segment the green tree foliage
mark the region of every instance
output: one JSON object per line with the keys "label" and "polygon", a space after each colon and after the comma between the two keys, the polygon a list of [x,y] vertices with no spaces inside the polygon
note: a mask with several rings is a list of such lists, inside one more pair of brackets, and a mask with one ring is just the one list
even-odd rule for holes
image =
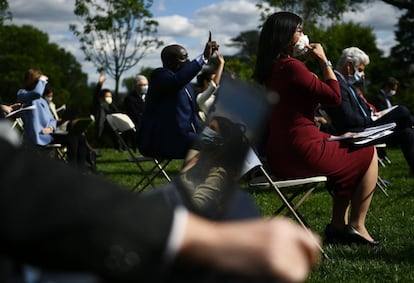
{"label": "green tree foliage", "polygon": [[369,56],[371,61],[367,70],[368,75],[372,66],[380,60],[383,54],[376,45],[376,38],[372,28],[362,26],[358,23],[348,22],[346,23],[341,23],[335,24],[323,30],[319,30],[310,33],[311,41],[322,43],[329,58],[335,64],[344,48],[354,46],[359,48],[366,52]]}
{"label": "green tree foliage", "polygon": [[[249,81],[252,81],[253,69],[254,65],[251,64],[253,63],[248,62],[245,60],[240,60],[239,58],[235,57],[230,57],[226,60],[225,67],[225,71],[230,73],[235,76],[241,79]],[[255,56],[251,58],[251,62],[255,62]]]}
{"label": "green tree foliage", "polygon": [[149,10],[153,3],[153,0],[76,0],[74,13],[77,15],[80,21],[80,25],[74,24],[70,25],[70,30],[80,39],[81,47],[87,60],[91,61],[96,67],[99,72],[104,71],[115,80],[115,96],[117,96],[119,87],[120,79],[123,73],[133,67],[145,56],[147,52],[162,45],[162,42],[155,37],[157,31],[158,23],[152,19],[152,15]]}
{"label": "green tree foliage", "polygon": [[414,2],[411,0],[381,0],[384,2],[391,5],[396,7],[400,9],[414,10]]}
{"label": "green tree foliage", "polygon": [[239,51],[235,54],[231,56],[225,56],[226,63],[225,66],[225,70],[242,79],[248,80],[252,80],[253,68],[256,58],[257,49],[259,38],[259,30],[251,30],[242,32],[237,36],[231,39],[231,43],[227,44],[227,46],[232,47],[236,47]]}
{"label": "green tree foliage", "polygon": [[31,26],[21,26],[8,25],[4,26],[0,26],[0,85],[2,85],[2,97],[5,102],[12,103],[16,101],[16,91],[23,86],[23,74],[29,68],[35,68],[40,70],[49,76],[49,81],[53,88],[57,105],[64,104],[68,105],[72,104],[81,111],[89,111],[91,100],[91,94],[88,93],[87,84],[87,75],[81,71],[81,66],[73,55],[60,48],[55,44],[49,42],[48,35]]}
{"label": "green tree foliage", "polygon": [[330,1],[308,0],[262,0],[257,5],[262,13],[262,17],[266,17],[268,14],[273,12],[273,8],[277,7],[282,10],[294,12],[299,15],[308,23],[315,23],[320,22],[325,19],[338,20],[341,18],[342,14],[348,11],[353,11],[359,6],[357,5],[370,0],[340,0]]}
{"label": "green tree foliage", "polygon": [[242,32],[237,36],[229,40],[232,42],[226,45],[230,47],[235,47],[239,49],[239,51],[234,55],[240,58],[250,59],[255,53],[256,55],[259,38],[259,31],[257,30],[249,30],[251,31],[246,31]]}
{"label": "green tree foliage", "polygon": [[399,20],[398,25],[398,29],[395,33],[398,44],[391,49],[391,56],[392,60],[390,66],[394,71],[386,76],[394,76],[400,81],[400,85],[398,93],[393,99],[395,103],[402,104],[408,107],[413,114],[414,112],[414,98],[413,100],[414,87],[414,35],[413,31],[414,27],[414,10],[408,10]]}
{"label": "green tree foliage", "polygon": [[5,21],[13,19],[12,18],[12,14],[9,9],[9,5],[7,0],[0,0],[0,25],[3,25]]}

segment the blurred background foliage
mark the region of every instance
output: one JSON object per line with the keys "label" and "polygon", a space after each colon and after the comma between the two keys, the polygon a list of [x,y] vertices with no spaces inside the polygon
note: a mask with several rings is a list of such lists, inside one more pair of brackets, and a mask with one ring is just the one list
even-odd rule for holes
{"label": "blurred background foliage", "polygon": [[[359,10],[361,4],[373,1],[367,0],[315,1],[316,0],[297,1],[293,0],[285,1],[265,0],[257,3],[258,11],[264,19],[268,13],[279,10],[287,10],[300,14],[304,19],[304,32],[309,35],[311,42],[321,42],[334,66],[343,48],[351,46],[356,46],[362,49],[370,56],[371,62],[366,69],[366,76],[367,80],[364,90],[368,99],[378,92],[385,79],[389,76],[395,76],[400,82],[400,87],[398,93],[394,98],[394,103],[406,105],[414,114],[414,101],[413,97],[414,81],[413,71],[414,55],[414,6],[413,1],[403,0],[399,1],[387,0],[383,1],[405,11],[396,26],[395,35],[397,43],[391,50],[390,54],[385,55],[377,46],[375,35],[371,27],[362,26],[358,23],[342,21],[343,12]],[[8,10],[8,0],[0,0],[0,83],[2,87],[1,97],[7,103],[15,102],[16,92],[22,85],[22,79],[24,71],[29,68],[38,68],[50,77],[50,82],[55,92],[55,101],[57,105],[65,104],[77,115],[89,115],[94,85],[88,85],[88,75],[82,71],[81,65],[72,54],[56,44],[49,42],[48,35],[31,26],[26,25],[19,27],[12,24],[12,16]],[[260,27],[255,30],[242,31],[232,39],[228,45],[235,47],[239,50],[234,54],[224,54],[226,61],[225,70],[245,80],[250,80],[255,66],[255,56]],[[122,111],[122,97],[133,88],[134,76],[122,78],[122,85],[126,91],[114,99]],[[314,61],[305,59],[306,63],[311,70],[318,74],[319,68]],[[153,68],[143,67],[135,74],[144,74],[149,78]]]}

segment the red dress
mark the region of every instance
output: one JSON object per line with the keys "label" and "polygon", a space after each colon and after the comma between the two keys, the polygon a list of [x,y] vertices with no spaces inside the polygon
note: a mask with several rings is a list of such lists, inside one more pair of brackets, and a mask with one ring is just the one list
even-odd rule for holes
{"label": "red dress", "polygon": [[270,130],[267,148],[267,159],[272,173],[279,178],[307,177],[321,175],[327,176],[329,186],[335,194],[349,197],[357,186],[368,169],[374,153],[373,146],[358,148],[351,147],[338,142],[331,142],[326,140],[331,136],[320,131],[315,124],[314,119],[315,112],[319,103],[323,105],[338,105],[342,101],[338,82],[334,80],[323,82],[307,69],[304,63],[294,58],[285,58],[277,61],[273,67],[272,74],[267,84],[268,89],[279,93],[279,101],[273,107],[270,117]]}

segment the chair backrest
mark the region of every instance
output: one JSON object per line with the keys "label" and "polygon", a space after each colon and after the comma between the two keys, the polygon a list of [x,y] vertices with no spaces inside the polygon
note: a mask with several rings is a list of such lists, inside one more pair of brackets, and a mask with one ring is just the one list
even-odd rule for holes
{"label": "chair backrest", "polygon": [[255,168],[260,167],[258,166],[263,166],[263,164],[259,157],[255,151],[252,147],[250,147],[247,153],[246,158],[244,162],[243,166],[241,170],[240,176],[244,176],[245,175],[249,172]]}
{"label": "chair backrest", "polygon": [[111,114],[108,114],[106,117],[107,120],[112,129],[122,133],[123,132],[130,131],[128,130],[136,131],[135,126],[133,122],[127,114],[121,113],[115,113]]}

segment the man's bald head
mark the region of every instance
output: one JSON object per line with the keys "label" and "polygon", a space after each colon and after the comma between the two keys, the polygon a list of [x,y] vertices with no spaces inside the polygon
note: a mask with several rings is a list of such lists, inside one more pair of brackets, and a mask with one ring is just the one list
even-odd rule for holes
{"label": "man's bald head", "polygon": [[162,50],[161,54],[161,58],[163,65],[163,67],[167,68],[175,72],[179,70],[182,66],[189,62],[188,55],[188,54],[185,48],[179,45],[175,44],[167,46]]}

